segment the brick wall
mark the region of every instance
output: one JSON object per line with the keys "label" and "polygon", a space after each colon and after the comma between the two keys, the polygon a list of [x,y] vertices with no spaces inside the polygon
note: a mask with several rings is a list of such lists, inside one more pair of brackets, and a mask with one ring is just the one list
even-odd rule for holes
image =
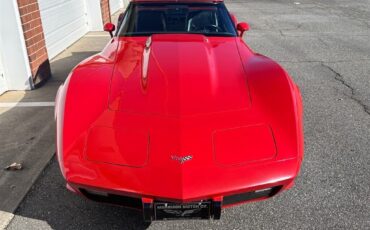
{"label": "brick wall", "polygon": [[47,79],[51,76],[50,66],[43,31],[39,8],[37,0],[17,0],[21,19],[26,46],[31,69],[33,78],[35,85]]}
{"label": "brick wall", "polygon": [[109,4],[109,0],[101,0],[101,10],[102,14],[103,24],[110,22],[111,22],[110,8]]}

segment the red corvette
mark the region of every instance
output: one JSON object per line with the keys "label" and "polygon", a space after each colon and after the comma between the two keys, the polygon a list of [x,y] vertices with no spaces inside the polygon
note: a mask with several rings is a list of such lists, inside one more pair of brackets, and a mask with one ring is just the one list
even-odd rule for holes
{"label": "red corvette", "polygon": [[223,208],[251,201],[263,200],[291,187],[299,171],[303,156],[302,102],[299,89],[283,68],[269,58],[253,52],[242,40],[243,33],[248,30],[248,23],[237,23],[236,17],[229,13],[222,0],[133,0],[121,16],[115,33],[115,26],[109,23],[104,28],[114,36],[102,52],[85,60],[75,68],[58,92],[56,101],[57,141],[57,154],[61,170],[69,190],[96,201],[107,202],[141,210],[146,221],[176,219],[219,219]]}

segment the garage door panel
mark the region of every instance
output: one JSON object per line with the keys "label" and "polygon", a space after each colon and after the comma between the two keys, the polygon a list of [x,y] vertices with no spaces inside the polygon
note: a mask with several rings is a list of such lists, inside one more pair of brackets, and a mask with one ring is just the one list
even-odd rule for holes
{"label": "garage door panel", "polygon": [[87,18],[86,14],[85,1],[81,0],[39,0],[39,4],[42,22],[45,36],[45,40],[49,56],[49,58],[52,58],[76,41],[88,31]]}
{"label": "garage door panel", "polygon": [[[5,78],[5,74],[3,70],[2,59],[1,54],[0,52],[0,95],[6,91],[7,89],[6,81]],[[1,49],[0,51],[1,52]]]}
{"label": "garage door panel", "polygon": [[116,13],[122,6],[123,2],[122,4],[122,0],[109,0],[110,12],[112,14]]}
{"label": "garage door panel", "polygon": [[78,8],[74,8],[71,3],[64,6],[69,10],[64,11],[63,7],[62,9],[58,7],[50,8],[43,12],[42,11],[42,16],[44,20],[43,23],[44,30],[47,30],[48,32],[52,32],[58,29],[58,27],[65,25],[79,19],[80,20],[84,20],[82,21],[86,22],[85,14],[83,9],[84,5],[82,3]]}
{"label": "garage door panel", "polygon": [[[81,26],[77,26],[75,30],[73,32],[69,32],[65,34],[67,35],[61,40],[60,40],[58,35],[51,36],[50,35],[49,40],[52,41],[50,45],[48,47],[48,53],[49,57],[54,57],[69,46],[70,45],[72,44],[79,38],[83,36],[86,32],[86,30],[85,29],[80,27]],[[70,44],[69,45],[65,45],[68,44]]]}
{"label": "garage door panel", "polygon": [[65,35],[63,37],[67,36],[71,33],[75,32],[75,30],[81,30],[85,31],[86,30],[85,25],[85,21],[80,19],[77,19],[77,20],[69,22],[65,24],[58,27],[57,29],[51,30],[46,34],[45,35],[46,40],[51,44],[56,42],[60,41],[61,35],[61,34]]}
{"label": "garage door panel", "polygon": [[42,6],[39,2],[40,5],[39,6],[40,10],[49,9],[47,8],[59,7],[57,6],[62,5],[66,3],[67,2],[72,2],[75,0],[46,0],[42,1],[38,1],[42,3]]}
{"label": "garage door panel", "polygon": [[[59,27],[58,28],[57,30],[54,30],[45,35],[45,39],[47,40],[47,43],[53,44],[54,42],[58,42],[61,40],[63,40],[63,38],[76,30],[82,30],[86,33],[85,22],[78,19],[78,20],[70,22],[66,24]],[[65,36],[61,37],[61,35],[62,34]]]}

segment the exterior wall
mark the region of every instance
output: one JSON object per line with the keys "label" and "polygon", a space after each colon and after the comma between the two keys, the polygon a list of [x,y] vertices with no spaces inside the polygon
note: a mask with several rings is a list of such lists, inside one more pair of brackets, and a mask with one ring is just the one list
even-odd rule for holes
{"label": "exterior wall", "polygon": [[27,52],[32,74],[33,81],[36,84],[50,77],[51,75],[50,65],[46,48],[45,41],[41,19],[38,2],[37,0],[18,0],[18,4],[24,36],[26,45]]}
{"label": "exterior wall", "polygon": [[[0,95],[6,91],[7,91],[8,88],[5,76],[2,60],[2,54],[0,49]],[[1,35],[0,38],[0,43],[2,43],[1,40]]]}
{"label": "exterior wall", "polygon": [[90,32],[91,31],[103,31],[103,24],[101,6],[101,0],[88,0],[87,5],[86,3],[87,11],[87,15],[89,23],[88,23]]}
{"label": "exterior wall", "polygon": [[27,51],[18,8],[17,0],[5,0],[7,1],[0,0],[0,54],[2,61],[2,82],[0,82],[3,86],[1,91],[10,90],[28,90],[33,88],[32,76],[29,63]]}
{"label": "exterior wall", "polygon": [[[0,0],[0,57],[2,60],[2,66],[0,69],[0,95],[3,91],[10,90],[26,90],[35,88],[42,82],[52,76],[51,72],[48,53],[46,47],[45,36],[40,13],[39,0]],[[111,22],[111,13],[109,0],[84,0],[86,4],[86,16],[89,31],[102,31],[104,23]],[[126,8],[130,0],[118,0]]]}
{"label": "exterior wall", "polygon": [[109,0],[101,0],[101,8],[102,14],[103,24],[110,22],[111,22],[111,16],[110,11]]}
{"label": "exterior wall", "polygon": [[130,2],[130,0],[123,0],[123,6],[121,7],[126,8],[127,8]]}
{"label": "exterior wall", "polygon": [[123,0],[109,0],[109,4],[110,10],[111,15],[117,12],[119,9],[123,7]]}

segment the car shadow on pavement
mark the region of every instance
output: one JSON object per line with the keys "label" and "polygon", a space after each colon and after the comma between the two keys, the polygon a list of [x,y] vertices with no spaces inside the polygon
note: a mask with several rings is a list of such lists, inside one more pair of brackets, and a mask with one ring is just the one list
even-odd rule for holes
{"label": "car shadow on pavement", "polygon": [[[2,168],[14,162],[19,162],[23,164],[23,169],[19,171],[0,171],[0,195],[1,199],[0,210],[11,213],[16,209],[12,222],[8,225],[8,229],[28,228],[33,229],[40,229],[39,222],[53,229],[145,229],[150,225],[143,222],[142,213],[116,206],[93,202],[72,193],[67,190],[56,159],[52,156],[55,150],[55,130],[54,107],[14,107],[7,109],[0,110],[0,132],[0,156]],[[97,53],[99,48],[107,42],[102,39],[89,48],[85,45],[77,42],[74,46],[80,49],[76,52],[68,50],[51,61],[52,77],[41,87],[32,91],[12,92],[6,93],[1,97],[1,101],[17,103],[22,102],[53,102],[58,88],[66,79],[70,71],[82,60]],[[27,190],[32,186],[31,191]],[[24,196],[23,201],[18,205]]]}
{"label": "car shadow on pavement", "polygon": [[35,184],[15,213],[17,221],[22,221],[23,216],[30,222],[30,218],[45,222],[53,229],[145,229],[150,226],[143,221],[142,213],[138,211],[127,209],[117,206],[94,202],[69,192],[65,187],[65,182],[60,173],[56,157],[54,157]]}
{"label": "car shadow on pavement", "polygon": [[[64,82],[71,70],[80,62],[84,59],[99,52],[96,47],[87,49],[80,44],[87,41],[79,42],[68,49],[51,61],[52,77],[47,80],[42,86],[34,90],[28,91],[10,91],[5,93],[0,96],[0,210],[11,213],[15,210],[38,176],[50,160],[55,150],[55,132],[54,109],[53,103],[59,86]],[[22,170],[12,171],[2,170],[13,163],[22,163]],[[105,42],[102,38],[99,45],[102,46]],[[76,51],[76,47],[80,49]]]}

